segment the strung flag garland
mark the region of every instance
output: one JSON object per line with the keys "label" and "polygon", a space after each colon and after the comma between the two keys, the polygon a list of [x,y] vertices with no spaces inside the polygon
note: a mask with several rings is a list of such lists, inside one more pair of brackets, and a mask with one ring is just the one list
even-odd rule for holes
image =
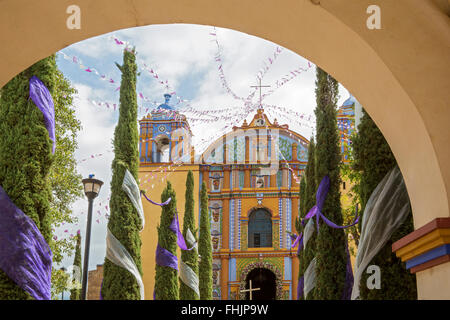
{"label": "strung flag garland", "polygon": [[21,288],[32,296],[36,300],[51,300],[51,285],[52,253],[50,248],[39,230],[32,219],[23,213],[10,199],[4,189],[0,185],[0,269]]}
{"label": "strung flag garland", "polygon": [[51,94],[47,88],[38,77],[32,76],[29,82],[29,95],[32,100],[42,113],[44,117],[44,122],[50,138],[53,142],[52,153],[54,153],[56,145],[55,130],[55,116],[54,103]]}

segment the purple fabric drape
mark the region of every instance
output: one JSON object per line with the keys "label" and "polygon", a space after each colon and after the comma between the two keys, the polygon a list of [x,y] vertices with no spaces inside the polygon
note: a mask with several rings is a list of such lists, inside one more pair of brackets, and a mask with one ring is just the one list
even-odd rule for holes
{"label": "purple fabric drape", "polygon": [[176,212],[170,226],[169,225],[169,229],[177,235],[177,243],[180,248],[180,249],[189,251],[193,249],[196,246],[194,246],[190,248],[187,247],[186,243],[179,226],[178,213]]}
{"label": "purple fabric drape", "polygon": [[352,224],[345,226],[339,226],[334,223],[326,218],[322,213],[323,206],[330,186],[330,180],[328,176],[325,176],[322,180],[317,191],[316,196],[316,205],[306,214],[305,219],[306,220],[311,218],[316,217],[316,226],[319,231],[319,218],[322,218],[325,223],[329,226],[333,228],[342,229],[347,228],[353,226],[358,223],[359,218],[356,213],[354,222]]}
{"label": "purple fabric drape", "polygon": [[56,144],[55,133],[55,116],[54,103],[51,94],[47,88],[38,77],[32,76],[29,82],[29,95],[35,105],[39,108],[42,113],[44,117],[45,125],[48,132],[50,138],[53,142],[52,152],[54,153]]}
{"label": "purple fabric drape", "polygon": [[170,203],[171,199],[172,198],[167,199],[165,202],[161,203],[159,203],[155,202],[148,198],[144,192],[141,192],[147,200],[151,203],[155,205],[162,206],[164,206]]}
{"label": "purple fabric drape", "polygon": [[100,300],[103,300],[102,294],[101,294],[103,283],[103,279],[102,279],[100,291]]}
{"label": "purple fabric drape", "polygon": [[304,276],[302,275],[303,276],[299,277],[297,291],[297,295],[299,301],[303,296],[304,290]]}
{"label": "purple fabric drape", "polygon": [[[325,176],[322,180],[320,184],[316,193],[316,204],[306,215],[302,223],[304,226],[306,220],[315,217],[316,219],[316,223],[317,231],[319,231],[319,218],[322,218],[326,225],[332,228],[341,229],[348,228],[357,224],[359,220],[358,213],[356,209],[355,217],[354,221],[349,225],[343,226],[339,226],[334,223],[326,218],[322,213],[323,206],[330,186],[330,180],[328,176]],[[344,290],[342,296],[342,300],[350,300],[353,284],[353,274],[351,264],[347,241],[346,243],[346,254],[347,256],[346,273]],[[301,282],[302,288],[300,293],[303,295],[303,283],[304,279],[301,277]],[[298,240],[301,236],[301,234],[295,239]],[[301,249],[299,244],[298,253]],[[300,281],[298,287],[300,289]],[[292,247],[294,247],[294,243]]]}
{"label": "purple fabric drape", "polygon": [[163,248],[158,244],[157,246],[156,253],[156,263],[161,266],[169,267],[178,271],[178,263],[177,256],[173,254],[169,251]]}
{"label": "purple fabric drape", "polygon": [[351,300],[351,297],[354,280],[349,251],[347,241],[346,243],[346,252],[347,258],[346,273],[344,291],[343,290],[342,300]]}
{"label": "purple fabric drape", "polygon": [[0,185],[0,269],[4,271],[17,285],[28,293],[37,300],[51,300],[51,285],[52,253],[47,243],[32,219],[26,215],[18,208],[14,204],[10,199],[2,187]]}
{"label": "purple fabric drape", "polygon": [[292,241],[294,241],[291,247],[294,248],[298,245],[297,251],[297,255],[298,255],[300,251],[303,246],[303,236],[301,232],[300,234],[296,236],[292,234],[290,236]]}

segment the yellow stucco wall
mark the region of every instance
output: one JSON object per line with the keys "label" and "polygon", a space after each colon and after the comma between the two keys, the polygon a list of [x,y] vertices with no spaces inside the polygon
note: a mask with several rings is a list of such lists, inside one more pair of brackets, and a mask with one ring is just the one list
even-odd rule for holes
{"label": "yellow stucco wall", "polygon": [[[166,185],[166,180],[170,181],[176,193],[177,207],[179,214],[180,227],[182,231],[183,225],[185,198],[185,184],[188,171],[192,170],[194,177],[194,197],[195,201],[194,208],[195,222],[198,227],[198,215],[199,205],[198,201],[199,177],[198,165],[184,165],[176,167],[173,172],[163,173],[158,169],[160,165],[139,167],[140,189],[147,189],[146,196],[159,203],[161,199],[161,194]],[[146,300],[153,300],[153,295],[155,272],[155,253],[158,240],[157,227],[160,223],[161,207],[152,204],[143,199],[143,204],[145,216],[145,227],[141,234],[142,245],[141,251],[143,278]],[[152,171],[157,174],[158,178],[152,179],[148,182]],[[180,261],[181,253],[179,249],[177,254]],[[161,178],[166,178],[162,183]],[[154,184],[153,190],[150,186]]]}

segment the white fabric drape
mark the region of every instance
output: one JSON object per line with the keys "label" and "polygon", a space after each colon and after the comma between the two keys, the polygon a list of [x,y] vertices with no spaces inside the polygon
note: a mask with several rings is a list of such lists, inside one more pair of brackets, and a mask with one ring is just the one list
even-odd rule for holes
{"label": "white fabric drape", "polygon": [[309,292],[315,287],[316,281],[316,258],[313,258],[311,261],[304,274],[304,295],[305,299],[306,299]]}
{"label": "white fabric drape", "polygon": [[303,237],[303,247],[304,251],[306,248],[306,246],[309,240],[313,234],[315,225],[313,220],[315,219],[311,218],[308,222],[304,230]]}
{"label": "white fabric drape", "polygon": [[129,253],[117,238],[116,239],[109,229],[107,229],[106,245],[106,256],[110,261],[116,265],[125,269],[131,273],[136,279],[140,289],[140,294],[141,300],[144,300],[144,285],[139,271],[133,259]]}
{"label": "white fabric drape", "polygon": [[[182,282],[184,283],[193,290],[195,291],[198,296],[200,296],[199,291],[199,279],[197,275],[187,264],[182,261],[180,261],[180,275],[179,275]],[[195,238],[190,230],[191,229],[188,229],[186,235],[186,239],[187,241],[189,246],[195,248],[197,245]],[[192,249],[195,250],[197,249]]]}
{"label": "white fabric drape", "polygon": [[406,187],[401,172],[397,166],[385,176],[372,193],[366,205],[362,219],[362,224],[361,233],[355,265],[355,276],[351,299],[353,300],[358,299],[360,291],[360,279],[370,262],[391,237],[395,231],[405,220],[410,212],[410,203]]}
{"label": "white fabric drape", "polygon": [[122,188],[124,191],[128,196],[133,205],[136,209],[141,218],[142,224],[142,226],[141,231],[144,227],[145,221],[143,206],[142,204],[140,190],[138,185],[132,174],[126,169],[122,186]]}

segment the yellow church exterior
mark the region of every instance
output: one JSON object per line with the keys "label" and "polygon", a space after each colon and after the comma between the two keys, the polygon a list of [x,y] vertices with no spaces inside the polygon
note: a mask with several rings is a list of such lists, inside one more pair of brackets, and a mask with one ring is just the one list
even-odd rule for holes
{"label": "yellow church exterior", "polygon": [[[276,119],[270,120],[262,109],[258,109],[249,123],[245,121],[209,145],[203,153],[196,155],[191,142],[192,133],[187,118],[167,105],[171,95],[165,95],[167,101],[140,121],[140,160],[139,175],[141,186],[158,201],[167,180],[171,182],[177,194],[177,205],[181,226],[183,220],[185,185],[187,173],[190,169],[194,174],[194,190],[196,219],[197,227],[200,213],[199,200],[201,184],[205,182],[207,189],[213,253],[213,299],[224,300],[241,300],[250,299],[248,289],[251,284],[252,299],[297,299],[298,267],[297,248],[291,248],[292,241],[288,233],[295,232],[295,220],[298,216],[299,200],[299,178],[307,165],[307,151],[309,142],[306,138],[291,130],[287,124],[279,125]],[[146,226],[141,234],[142,244],[141,254],[146,298],[153,297],[157,235],[156,228],[160,219],[160,208],[145,202],[144,206]]]}

